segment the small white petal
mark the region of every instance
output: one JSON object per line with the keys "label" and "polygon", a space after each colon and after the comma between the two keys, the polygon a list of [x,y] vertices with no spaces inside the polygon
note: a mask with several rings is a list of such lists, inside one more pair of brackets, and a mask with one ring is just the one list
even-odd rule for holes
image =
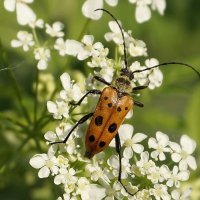
{"label": "small white petal", "polygon": [[169,145],[171,147],[173,151],[177,152],[181,152],[181,148],[180,145],[174,142],[170,142]]}
{"label": "small white petal", "polygon": [[16,5],[17,20],[20,25],[26,25],[36,20],[36,16],[32,9],[30,7],[23,3],[18,2]]}
{"label": "small white petal", "polygon": [[99,8],[103,8],[103,0],[86,0],[82,7],[82,13],[88,18],[92,18],[90,19],[96,20],[100,19],[103,13],[102,11],[94,11]]}
{"label": "small white petal", "polygon": [[47,104],[47,108],[49,113],[56,113],[57,111],[57,105],[53,102],[52,101],[48,101]]}
{"label": "small white petal", "polygon": [[132,148],[128,147],[127,146],[124,150],[123,155],[125,158],[129,159],[133,157],[133,152]]}
{"label": "small white petal", "polygon": [[179,180],[184,181],[185,181],[189,179],[189,171],[181,171],[180,173],[179,171],[178,178]]}
{"label": "small white petal", "polygon": [[79,52],[80,52],[83,50],[83,46],[82,43],[79,42],[75,40],[66,40],[66,54],[73,56],[77,56]]}
{"label": "small white petal", "polygon": [[176,153],[173,153],[171,156],[172,160],[177,163],[178,162],[182,159],[181,158],[180,154]]}
{"label": "small white petal", "polygon": [[125,124],[121,125],[118,132],[119,132],[120,138],[123,144],[123,140],[124,141],[131,138],[133,134],[134,129],[132,125],[128,124]]}
{"label": "small white petal", "polygon": [[119,167],[119,160],[117,156],[115,155],[111,156],[108,160],[108,164],[114,168],[115,168],[115,169]]}
{"label": "small white petal", "polygon": [[106,196],[106,192],[105,188],[102,187],[96,184],[90,184],[88,189],[87,192],[88,196],[89,194],[89,198],[87,199],[96,200],[101,200]]}
{"label": "small white petal", "polygon": [[158,155],[159,155],[158,151],[154,151],[151,153],[151,157],[155,159],[157,159]]}
{"label": "small white petal", "polygon": [[147,135],[146,135],[142,133],[137,133],[133,136],[132,140],[133,139],[135,143],[141,142],[142,141],[147,138]]}
{"label": "small white petal", "polygon": [[196,170],[197,168],[197,164],[195,158],[192,156],[188,156],[187,159],[187,163],[191,169]]}
{"label": "small white petal", "polygon": [[22,46],[22,43],[20,41],[16,40],[12,40],[11,42],[11,46],[15,48]]}
{"label": "small white petal", "polygon": [[155,9],[153,10],[157,9],[160,14],[163,15],[164,13],[164,11],[166,7],[166,1],[164,0],[153,0],[152,3],[152,9]]}
{"label": "small white petal", "polygon": [[47,69],[48,65],[48,62],[44,60],[39,60],[38,65],[37,63],[37,67],[39,70],[43,70]]}
{"label": "small white petal", "polygon": [[55,175],[54,182],[57,186],[58,185],[62,183],[64,178],[63,177],[62,175],[57,175],[56,177]]}
{"label": "small white petal", "polygon": [[49,141],[55,141],[57,137],[55,133],[53,131],[49,131],[45,133],[44,138]]}
{"label": "small white petal", "polygon": [[149,20],[151,16],[151,12],[148,6],[144,5],[140,5],[136,7],[136,13],[135,11],[136,20],[138,23],[142,23]]}
{"label": "small white petal", "polygon": [[149,148],[156,148],[157,146],[157,142],[155,138],[149,138],[148,143]]}
{"label": "small white petal", "polygon": [[182,135],[181,140],[180,138],[180,143],[182,147],[182,149],[188,153],[188,154],[192,154],[194,151],[196,147],[196,142],[186,135]]}
{"label": "small white petal", "polygon": [[4,5],[5,9],[11,12],[13,12],[15,9],[16,4],[16,0],[4,0]]}
{"label": "small white petal", "polygon": [[45,164],[45,157],[47,160],[47,158],[46,154],[36,154],[35,156],[31,158],[29,162],[31,166],[37,169],[38,169],[44,166]]}
{"label": "small white petal", "polygon": [[45,166],[41,168],[38,173],[38,177],[41,178],[45,178],[49,176],[50,172],[49,168]]}
{"label": "small white petal", "polygon": [[162,151],[159,155],[159,160],[162,161],[166,159],[166,157],[164,153]]}
{"label": "small white petal", "polygon": [[61,82],[63,87],[66,91],[69,91],[71,86],[71,79],[69,74],[67,73],[63,73],[60,77]]}
{"label": "small white petal", "polygon": [[183,171],[187,170],[188,166],[186,160],[181,160],[179,163],[179,168],[182,172]]}
{"label": "small white petal", "polygon": [[82,40],[83,43],[87,45],[92,45],[94,41],[94,36],[92,35],[84,35],[83,39]]}
{"label": "small white petal", "polygon": [[144,150],[144,149],[143,145],[139,144],[134,144],[132,147],[134,152],[138,153],[139,154],[143,152]]}
{"label": "small white petal", "polygon": [[115,6],[118,4],[118,0],[105,0],[108,5],[109,3],[109,5],[114,7]]}

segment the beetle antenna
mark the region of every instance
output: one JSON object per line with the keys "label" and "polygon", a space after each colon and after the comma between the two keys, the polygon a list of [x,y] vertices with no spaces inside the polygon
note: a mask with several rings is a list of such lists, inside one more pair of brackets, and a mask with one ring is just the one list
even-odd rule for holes
{"label": "beetle antenna", "polygon": [[117,19],[114,17],[114,15],[107,10],[102,8],[99,8],[94,10],[95,11],[100,11],[100,10],[105,12],[111,16],[117,24],[119,28],[122,35],[123,40],[124,54],[124,58],[125,67],[126,71],[128,67],[127,60],[127,55],[125,45],[125,37],[121,26]]}
{"label": "beetle antenna", "polygon": [[200,72],[192,66],[188,64],[180,62],[165,62],[167,63],[162,63],[148,68],[140,70],[133,71],[132,74],[133,75],[135,73],[137,73],[150,70],[154,68],[165,66],[170,65],[177,65],[175,64],[187,67],[193,70],[199,77],[200,79]]}

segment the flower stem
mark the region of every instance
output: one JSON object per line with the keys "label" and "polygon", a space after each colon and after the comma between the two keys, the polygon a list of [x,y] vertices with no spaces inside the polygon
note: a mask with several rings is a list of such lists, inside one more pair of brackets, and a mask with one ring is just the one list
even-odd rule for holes
{"label": "flower stem", "polygon": [[82,37],[84,34],[91,20],[92,19],[87,19],[87,20],[84,25],[81,32],[80,33],[78,37],[78,41],[79,41],[83,38]]}
{"label": "flower stem", "polygon": [[31,122],[31,121],[28,113],[25,106],[24,106],[22,98],[21,93],[16,80],[11,70],[10,71],[9,69],[8,74],[11,80],[11,82],[13,86],[13,88],[16,94],[17,98],[19,102],[19,104],[23,113],[23,114],[25,118],[29,125]]}
{"label": "flower stem", "polygon": [[33,118],[34,122],[34,126],[35,126],[37,119],[37,115],[38,101],[37,102],[38,98],[38,87],[39,75],[39,71],[36,67],[36,71],[35,86],[35,92],[34,107],[34,114]]}

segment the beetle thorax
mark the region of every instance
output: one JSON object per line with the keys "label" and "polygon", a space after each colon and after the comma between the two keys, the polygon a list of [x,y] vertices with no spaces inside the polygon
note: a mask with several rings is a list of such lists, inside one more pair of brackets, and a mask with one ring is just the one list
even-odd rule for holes
{"label": "beetle thorax", "polygon": [[132,90],[130,79],[126,76],[122,75],[123,76],[120,76],[114,80],[113,86],[120,92],[125,93],[130,93]]}

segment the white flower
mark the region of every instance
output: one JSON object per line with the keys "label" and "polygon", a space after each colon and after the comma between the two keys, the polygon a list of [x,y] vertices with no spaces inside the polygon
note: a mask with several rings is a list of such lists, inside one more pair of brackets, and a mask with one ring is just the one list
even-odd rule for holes
{"label": "white flower", "polygon": [[[155,163],[151,160],[149,160],[149,154],[146,150],[145,152],[142,152],[140,156],[141,157],[139,161],[136,162],[136,166],[139,167],[140,170],[143,175],[148,174],[150,169],[153,167],[155,167]],[[134,170],[134,167],[133,168]]]}
{"label": "white flower", "polygon": [[108,82],[112,82],[113,75],[114,73],[114,69],[108,65],[109,66],[102,67],[99,73],[100,77],[103,77],[105,81],[106,80]]}
{"label": "white flower", "polygon": [[[104,35],[105,39],[108,41],[115,41],[113,42],[117,44],[118,45],[124,44],[123,43],[123,41],[122,34],[118,25],[115,21],[111,21],[108,23],[110,30],[113,32],[109,32]],[[125,36],[126,33],[126,35],[128,34],[123,31]],[[122,22],[118,21],[120,25],[122,24],[120,23]]]}
{"label": "white flower", "polygon": [[28,4],[33,2],[33,0],[4,0],[4,5],[5,9],[11,12],[14,12],[16,9],[17,20],[20,25],[26,25],[36,20],[36,16],[32,9],[26,4]]}
{"label": "white flower", "polygon": [[[108,164],[111,168],[112,173],[114,177],[118,177],[119,173],[119,157],[115,155],[111,156],[107,161]],[[128,173],[130,173],[130,167],[129,160],[123,157],[121,160],[122,163],[121,176],[122,179],[126,179],[128,177]]]}
{"label": "white flower", "polygon": [[35,59],[38,60],[37,68],[40,70],[44,70],[48,67],[48,63],[50,59],[51,55],[50,54],[50,50],[46,48],[42,47],[38,47],[40,48],[36,48],[34,51]]}
{"label": "white flower", "polygon": [[46,33],[50,35],[52,37],[62,37],[64,36],[64,32],[62,32],[62,31],[64,27],[64,25],[60,22],[54,22],[52,26],[51,26],[48,24],[45,25],[46,29]]}
{"label": "white flower", "polygon": [[[133,81],[136,82],[138,82],[139,85],[148,85],[149,82],[148,77],[149,72],[148,71],[144,71],[142,72],[134,73],[134,77]],[[134,72],[138,70],[142,70],[147,68],[146,67],[139,65],[141,64],[137,61],[136,61],[132,63],[130,67],[130,69],[133,73]]]}
{"label": "white flower", "polygon": [[174,200],[190,200],[191,199],[191,195],[190,197],[192,190],[192,188],[187,188],[187,189],[182,192],[183,191],[177,190],[177,189],[172,191],[171,195]]}
{"label": "white flower", "polygon": [[68,73],[63,73],[60,77],[61,82],[64,89],[60,93],[60,97],[66,101],[69,102],[69,101],[73,101],[77,102],[83,95],[81,91],[79,86],[77,84],[73,84],[70,77]]}
{"label": "white flower", "polygon": [[166,157],[164,153],[166,152],[170,152],[170,148],[168,147],[169,143],[169,139],[167,135],[159,131],[157,131],[156,134],[156,139],[154,138],[149,138],[148,144],[150,149],[151,148],[155,149],[156,150],[151,153],[151,157],[155,159],[156,161],[158,158],[162,161],[166,159]]}
{"label": "white flower", "polygon": [[167,186],[162,184],[155,184],[154,187],[154,189],[150,189],[150,193],[152,196],[153,194],[156,200],[161,200],[161,199],[165,200],[169,200],[171,199],[170,195],[169,195],[167,190]]}
{"label": "white flower", "polygon": [[38,173],[39,178],[45,178],[49,176],[50,174],[51,171],[52,175],[54,175],[58,173],[58,168],[57,164],[58,166],[57,160],[55,156],[51,157],[50,157],[46,154],[37,154],[33,156],[30,160],[30,162],[29,162],[31,166],[37,169],[40,169]]}
{"label": "white flower", "polygon": [[72,126],[71,124],[62,122],[62,124],[61,122],[57,128],[56,126],[56,130],[55,134],[53,131],[47,131],[44,136],[47,141],[52,142],[61,141],[65,139],[68,134],[69,130],[73,127]]}
{"label": "white flower", "polygon": [[91,35],[85,35],[83,38],[82,43],[79,42],[74,40],[67,40],[66,43],[66,54],[74,56],[77,56],[78,60],[84,60],[91,56],[92,55],[93,45],[94,37]]}
{"label": "white flower", "polygon": [[131,42],[130,43],[128,47],[128,51],[129,53],[132,57],[143,56],[147,56],[147,49],[146,44],[141,40],[137,40],[135,39]]}
{"label": "white flower", "polygon": [[149,173],[147,174],[147,178],[154,184],[159,183],[157,182],[162,182],[167,179],[170,175],[170,171],[168,167],[165,165],[160,166],[162,167],[154,166],[150,168],[149,169]]}
{"label": "white flower", "polygon": [[122,188],[121,184],[117,181],[115,181],[113,185],[110,185],[106,187],[106,196],[105,200],[114,200],[115,198],[118,199],[123,199]]}
{"label": "white flower", "polygon": [[[156,87],[158,87],[162,84],[163,76],[163,75],[159,68],[154,68],[154,70],[153,68],[151,72],[150,70],[150,74],[148,76],[149,80],[149,84],[148,88],[153,89]],[[145,64],[147,67],[148,68],[155,66],[159,64],[157,59],[153,58],[149,59],[148,58],[145,62]]]}
{"label": "white flower", "polygon": [[66,193],[70,193],[75,190],[76,184],[78,180],[79,179],[75,176],[76,172],[73,168],[61,168],[60,167],[59,174],[55,176],[54,181],[55,184],[57,185],[64,184],[64,188]]}
{"label": "white flower", "polygon": [[65,42],[63,38],[58,38],[55,43],[54,46],[55,49],[59,51],[59,55],[64,56],[67,54],[67,45],[66,40]]}
{"label": "white flower", "polygon": [[62,99],[58,99],[57,98],[56,103],[52,102],[53,101],[48,101],[47,104],[47,108],[49,113],[53,114],[53,118],[56,119],[62,119],[62,117],[68,118],[69,116],[69,107],[68,103],[64,102]]}
{"label": "white flower", "polygon": [[27,32],[28,31],[19,31],[17,34],[17,36],[18,40],[12,40],[11,42],[11,46],[15,48],[20,47],[22,47],[24,51],[28,51],[31,46],[34,46],[35,42],[33,40],[33,36],[32,34]]}
{"label": "white flower", "polygon": [[97,181],[100,179],[101,179],[105,182],[110,182],[107,176],[99,165],[98,162],[95,162],[91,164],[87,164],[85,167],[85,170],[88,177],[90,177],[91,180],[96,182]]}
{"label": "white flower", "polygon": [[151,0],[141,0],[137,1],[137,4],[135,14],[136,21],[139,23],[142,23],[149,20],[151,17],[151,12],[149,7],[148,6],[151,2]]}
{"label": "white flower", "polygon": [[151,6],[153,10],[158,10],[158,11],[162,16],[166,7],[166,3],[165,0],[129,0],[130,3],[135,4],[136,4],[136,9],[135,16],[136,20],[138,23],[142,23],[149,20],[151,17],[151,13],[150,6]]}
{"label": "white flower", "polygon": [[44,23],[43,19],[36,19],[38,20],[32,21],[30,22],[29,25],[32,29],[33,27],[33,29],[37,27],[38,28],[43,28],[44,27]]}
{"label": "white flower", "polygon": [[[103,8],[104,0],[86,0],[82,7],[82,12],[85,17],[90,18],[94,20],[96,20],[100,19],[102,15],[102,11],[94,11],[96,10],[94,9]],[[118,0],[105,0],[107,4],[109,4],[111,6],[116,6],[118,4]]]}
{"label": "white flower", "polygon": [[83,193],[85,194],[82,199],[85,199],[86,195],[88,195],[88,199],[85,200],[94,200],[92,199],[97,200],[102,200],[105,196],[106,195],[105,192],[105,188],[104,188],[101,186],[97,184],[89,184],[87,190]]}
{"label": "white flower", "polygon": [[172,142],[170,142],[170,147],[172,148],[173,152],[171,157],[173,161],[177,163],[179,162],[179,169],[182,170],[187,170],[188,166],[192,169],[195,170],[197,167],[196,161],[194,157],[191,155],[194,151],[196,147],[196,142],[186,135],[182,135],[180,141],[181,147],[179,144]]}
{"label": "white flower", "polygon": [[164,0],[152,0],[152,9],[154,10],[158,10],[158,11],[162,16],[164,13],[164,11],[166,7],[166,1]]}
{"label": "white flower", "polygon": [[143,145],[139,144],[138,143],[142,142],[147,136],[145,134],[141,133],[137,133],[133,135],[133,126],[128,124],[122,124],[119,129],[119,133],[121,141],[121,145],[126,147],[125,148],[123,154],[125,158],[129,159],[133,157],[133,152],[138,153],[142,153],[144,149]]}
{"label": "white flower", "polygon": [[170,187],[174,186],[178,188],[179,186],[180,188],[180,181],[184,181],[188,180],[189,176],[189,171],[180,171],[179,173],[179,168],[176,166],[174,166],[172,171],[169,177],[168,178],[166,185]]}

